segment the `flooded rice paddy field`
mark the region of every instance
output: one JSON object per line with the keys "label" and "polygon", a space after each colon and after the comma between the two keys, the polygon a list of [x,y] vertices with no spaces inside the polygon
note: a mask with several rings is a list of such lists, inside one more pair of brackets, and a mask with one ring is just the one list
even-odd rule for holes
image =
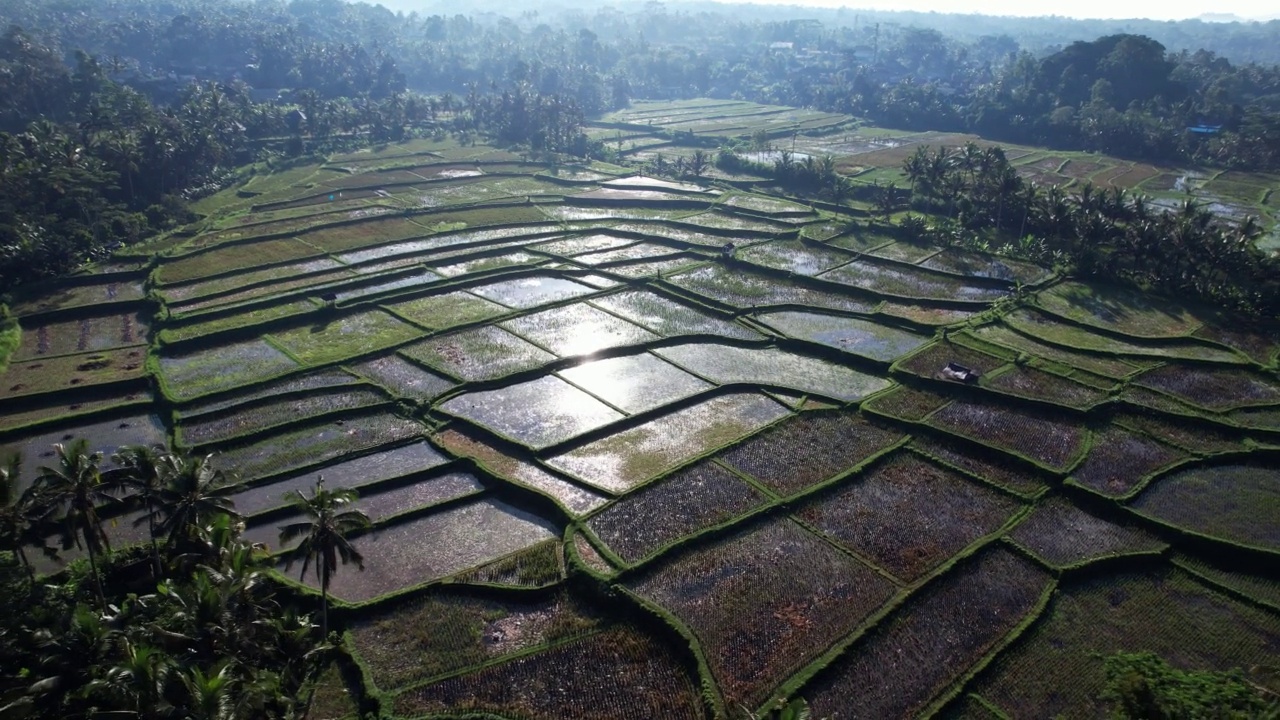
{"label": "flooded rice paddy field", "polygon": [[[366,568],[341,567],[331,588],[352,660],[342,677],[353,703],[397,717],[734,718],[784,697],[806,696],[822,716],[891,718],[995,708],[1014,717],[1091,716],[1103,679],[1100,654],[1149,648],[1191,669],[1253,667],[1280,643],[1280,341],[1172,300],[1064,280],[1045,268],[991,256],[877,240],[865,221],[704,182],[657,181],[605,165],[550,168],[471,148],[423,143],[315,169],[310,186],[281,186],[205,220],[201,231],[156,259],[155,268],[104,272],[16,303],[24,340],[0,380],[0,454],[20,453],[27,483],[51,460],[51,444],[83,435],[109,456],[120,444],[164,444],[214,457],[244,484],[234,497],[250,538],[278,551],[277,526],[292,519],[282,496],[316,481],[357,488],[376,527],[355,539]],[[620,122],[692,129],[831,122],[831,118],[728,102],[694,101],[636,109]],[[282,233],[280,225],[323,199],[341,187],[342,209]],[[867,135],[880,152],[909,140]],[[403,198],[394,214],[356,211]],[[118,532],[117,546],[142,541],[137,532]]]}

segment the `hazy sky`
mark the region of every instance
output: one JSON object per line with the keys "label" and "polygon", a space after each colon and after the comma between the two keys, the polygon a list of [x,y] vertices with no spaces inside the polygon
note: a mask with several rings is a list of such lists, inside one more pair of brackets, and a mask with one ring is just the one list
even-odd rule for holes
{"label": "hazy sky", "polygon": [[789,4],[834,7],[862,8],[884,10],[906,10],[993,15],[1033,16],[1054,15],[1081,18],[1149,18],[1163,20],[1194,18],[1207,13],[1220,14],[1234,14],[1244,18],[1270,18],[1280,16],[1275,0],[1216,0],[1212,2],[1194,2],[1190,0],[983,0],[979,2],[972,0],[746,0],[771,4]]}

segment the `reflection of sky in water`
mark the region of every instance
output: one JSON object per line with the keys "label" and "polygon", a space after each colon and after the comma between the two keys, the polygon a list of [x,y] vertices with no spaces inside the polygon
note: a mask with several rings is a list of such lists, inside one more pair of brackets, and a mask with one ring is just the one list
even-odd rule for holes
{"label": "reflection of sky in water", "polygon": [[594,288],[568,280],[551,277],[531,277],[485,285],[470,289],[472,293],[511,307],[528,308],[558,300],[594,292]]}
{"label": "reflection of sky in water", "polygon": [[711,385],[648,353],[594,361],[560,372],[566,379],[629,413],[642,412],[709,389]]}
{"label": "reflection of sky in water", "polygon": [[759,393],[736,393],[716,397],[557,455],[546,462],[553,467],[573,474],[590,484],[615,493],[625,492],[691,458],[739,438],[787,414],[787,407]]}
{"label": "reflection of sky in water", "polygon": [[539,448],[557,443],[619,419],[624,416],[556,376],[546,376],[538,379],[490,391],[467,393],[451,399],[441,406],[442,410],[466,418],[532,447]]}

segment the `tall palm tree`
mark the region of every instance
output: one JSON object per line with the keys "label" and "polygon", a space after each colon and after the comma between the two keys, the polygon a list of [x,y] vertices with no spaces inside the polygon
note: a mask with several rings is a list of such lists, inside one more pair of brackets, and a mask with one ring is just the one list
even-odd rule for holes
{"label": "tall palm tree", "polygon": [[352,507],[358,497],[357,492],[351,488],[324,489],[322,477],[318,477],[314,493],[309,497],[297,491],[288,492],[285,497],[309,519],[282,526],[279,537],[282,547],[301,537],[300,543],[286,553],[286,572],[298,561],[303,562],[299,579],[304,580],[313,562],[322,590],[322,633],[328,638],[328,589],[332,575],[337,571],[339,559],[343,565],[353,562],[363,571],[363,558],[346,536],[350,533],[370,526],[371,521],[363,511]]}
{"label": "tall palm tree", "polygon": [[17,454],[10,457],[6,467],[0,469],[0,548],[14,552],[33,583],[36,571],[26,555],[26,546],[37,546],[46,554],[54,554],[53,550],[45,545],[45,529],[49,524],[49,508],[40,502],[33,486],[19,493],[18,487],[21,456]]}
{"label": "tall palm tree", "polygon": [[151,542],[155,578],[159,578],[162,572],[158,547],[156,525],[158,501],[162,489],[179,466],[176,458],[160,446],[139,446],[122,446],[112,458],[121,467],[120,484],[126,491],[123,501],[144,511],[145,515],[135,521],[135,526],[146,522]]}
{"label": "tall palm tree", "polygon": [[54,445],[58,463],[52,467],[42,467],[36,480],[37,492],[49,509],[58,515],[63,527],[63,548],[73,546],[87,550],[96,590],[101,606],[105,611],[106,601],[98,566],[98,555],[103,549],[110,550],[110,545],[98,512],[100,507],[114,504],[118,501],[111,493],[112,489],[103,479],[100,470],[102,452],[89,452],[87,440],[80,438],[67,445],[60,443]]}
{"label": "tall palm tree", "polygon": [[238,519],[231,496],[241,488],[212,464],[212,456],[179,458],[168,477],[168,481],[156,494],[153,515],[160,520],[155,526],[155,532],[167,536],[167,541],[171,546],[190,538],[195,530],[219,514]]}

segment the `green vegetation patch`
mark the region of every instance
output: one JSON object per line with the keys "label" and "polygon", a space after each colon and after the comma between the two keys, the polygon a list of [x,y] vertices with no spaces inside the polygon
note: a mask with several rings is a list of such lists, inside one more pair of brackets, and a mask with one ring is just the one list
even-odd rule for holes
{"label": "green vegetation patch", "polygon": [[655,408],[711,389],[713,386],[650,353],[641,353],[633,355],[590,361],[562,371],[560,376],[625,412],[634,414]]}
{"label": "green vegetation patch", "polygon": [[516,372],[532,369],[555,360],[555,356],[496,326],[484,326],[437,337],[402,348],[401,353],[410,358],[436,367],[455,377],[468,381],[491,380]]}
{"label": "green vegetation patch", "polygon": [[841,226],[834,237],[830,237],[826,240],[830,245],[859,253],[865,253],[877,248],[883,247],[896,242],[892,236],[871,228],[848,226]]}
{"label": "green vegetation patch", "polygon": [[323,254],[317,248],[294,238],[285,238],[218,248],[192,255],[164,261],[155,276],[159,282],[166,285],[190,281],[224,273],[275,264],[283,264]]}
{"label": "green vegetation patch", "polygon": [[1229,542],[1276,551],[1280,549],[1280,471],[1274,467],[1239,464],[1235,465],[1200,467],[1179,471],[1161,478],[1150,486],[1132,505],[1137,512],[1173,526]]}
{"label": "green vegetation patch", "polygon": [[261,439],[258,443],[228,449],[220,454],[222,466],[235,469],[243,480],[248,481],[332,460],[346,454],[414,438],[421,434],[423,428],[414,422],[386,412],[382,412],[303,426]]}
{"label": "green vegetation patch", "polygon": [[786,311],[757,315],[760,321],[791,337],[817,343],[848,353],[887,363],[912,351],[930,341],[928,337],[862,319],[808,312]]}
{"label": "green vegetation patch", "polygon": [[1095,432],[1090,451],[1086,459],[1071,475],[1074,481],[1099,493],[1111,497],[1121,497],[1129,495],[1144,484],[1145,479],[1158,471],[1184,459],[1189,456],[1172,447],[1161,443],[1146,435],[1129,430],[1120,425],[1110,425]]}
{"label": "green vegetation patch", "polygon": [[577,303],[526,315],[501,323],[502,327],[562,357],[588,355],[609,348],[647,343],[659,339],[656,334],[586,303]]}
{"label": "green vegetation patch", "polygon": [[541,601],[501,600],[457,590],[448,592],[438,591],[398,606],[386,613],[357,623],[350,630],[351,643],[378,688],[386,690],[401,688],[422,680],[447,675],[550,642],[591,633],[601,623],[589,609],[566,593]]}
{"label": "green vegetation patch", "polygon": [[623,493],[693,458],[738,439],[786,415],[789,411],[786,407],[758,393],[734,393],[716,397],[564,452],[548,459],[548,465],[573,475],[590,484],[611,493]]}
{"label": "green vegetation patch", "polygon": [[63,356],[11,363],[0,379],[6,397],[11,398],[61,390],[81,390],[100,384],[140,379],[146,375],[146,350],[143,346]]}
{"label": "green vegetation patch", "polygon": [[786,678],[817,657],[842,636],[850,632],[895,593],[895,587],[886,579],[783,517],[738,532],[684,554],[630,585],[635,592],[678,616],[699,639],[714,677],[731,707],[755,707],[762,703]]}
{"label": "green vegetation patch", "polygon": [[[317,478],[322,476],[330,487],[350,487],[357,488],[425,471],[446,463],[447,459],[426,442],[417,442],[364,455],[244,490],[233,496],[236,511],[246,516],[287,505],[286,494],[291,491],[309,491],[314,488]],[[366,509],[362,497],[361,508]]]}
{"label": "green vegetation patch", "polygon": [[376,310],[330,319],[322,318],[315,324],[273,334],[272,338],[300,361],[309,365],[326,364],[406,342],[420,335],[421,330],[396,319],[386,313]]}
{"label": "green vegetation patch", "polygon": [[1039,504],[1031,515],[1010,533],[1009,537],[1050,565],[1061,568],[1081,565],[1100,559],[1130,554],[1149,554],[1161,552],[1169,546],[1149,533],[1132,525],[1122,525],[1109,522],[1088,513],[1060,497],[1054,497]]}
{"label": "green vegetation patch", "polygon": [[587,525],[614,553],[629,563],[636,563],[683,537],[726,522],[763,505],[768,500],[764,495],[716,463],[707,461],[684,469],[627,496],[591,517]]}
{"label": "green vegetation patch", "polygon": [[761,307],[775,305],[801,305],[843,311],[868,313],[874,310],[875,302],[810,288],[791,282],[752,272],[729,268],[716,264],[677,275],[665,280],[686,290],[708,297],[728,305],[743,308]]}
{"label": "green vegetation patch", "polygon": [[850,402],[856,401],[890,386],[891,381],[851,369],[841,365],[775,348],[743,348],[717,343],[694,342],[654,350],[656,354],[690,371],[720,384],[739,383],[778,386]]}
{"label": "green vegetation patch", "polygon": [[649,291],[632,290],[593,299],[592,304],[611,312],[664,337],[673,337],[683,335],[716,335],[732,339],[763,339],[762,335],[742,325],[718,317]]}
{"label": "green vegetation patch", "polygon": [[506,307],[464,291],[457,291],[438,295],[429,295],[412,300],[388,305],[387,309],[416,323],[434,329],[445,329],[488,319],[510,312]]}
{"label": "green vegetation patch", "polygon": [[1110,378],[1121,379],[1133,374],[1155,361],[1137,361],[1138,364],[1112,357],[1088,354],[1040,342],[1000,324],[991,324],[969,331],[978,339],[1048,360]]}
{"label": "green vegetation patch", "polygon": [[1058,345],[1074,350],[1140,356],[1157,359],[1168,359],[1172,358],[1238,364],[1244,359],[1236,353],[1222,348],[1188,342],[1167,342],[1156,344],[1140,344],[1102,335],[1070,324],[1054,320],[1050,316],[1028,309],[1019,309],[1005,316],[1004,321],[1015,330],[1051,344]]}
{"label": "green vegetation patch", "polygon": [[870,424],[852,412],[830,413],[806,412],[774,427],[726,452],[722,457],[725,462],[756,479],[780,496],[791,496],[848,470],[903,439],[903,434]]}
{"label": "green vegetation patch", "polygon": [[1007,295],[1009,291],[1003,288],[970,284],[954,276],[862,260],[838,268],[822,274],[820,278],[881,294],[899,297],[980,303],[991,303]]}
{"label": "green vegetation patch", "polygon": [[1117,652],[1151,651],[1182,668],[1223,670],[1273,662],[1275,642],[1280,635],[1280,618],[1231,600],[1196,583],[1184,573],[1163,569],[1144,573],[1092,577],[1058,592],[1047,620],[1029,632],[1021,643],[1000,657],[973,689],[1012,717],[1104,717],[1109,710],[1099,696],[1106,684],[1104,658]]}
{"label": "green vegetation patch", "polygon": [[1264,375],[1240,369],[1220,369],[1170,364],[1146,372],[1134,380],[1137,384],[1167,393],[1199,406],[1218,411],[1228,410],[1247,405],[1264,405],[1280,403],[1280,381]]}
{"label": "green vegetation patch", "polygon": [[808,276],[814,276],[855,259],[852,254],[796,240],[779,240],[753,245],[736,253],[738,259],[764,266]]}
{"label": "green vegetation patch", "polygon": [[1089,434],[1085,428],[1045,414],[982,402],[958,400],[930,416],[928,424],[1025,457],[1060,471],[1064,471],[1071,466],[1084,450]]}
{"label": "green vegetation patch", "polygon": [[[560,536],[560,530],[548,520],[493,499],[480,499],[407,521],[387,526],[361,538],[360,549],[365,558],[365,571],[339,573],[332,577],[330,592],[333,596],[349,602],[364,601],[479,566]],[[308,577],[308,583],[316,583],[315,577]]]}
{"label": "green vegetation patch", "polygon": [[299,235],[298,239],[313,247],[328,253],[337,253],[377,243],[383,243],[421,236],[429,232],[424,230],[421,217],[418,222],[403,217],[372,218],[359,222],[309,230]]}
{"label": "green vegetation patch", "polygon": [[1045,309],[1076,321],[1133,336],[1158,338],[1185,336],[1199,328],[1204,322],[1176,302],[1124,288],[1086,285],[1067,281],[1037,295],[1036,302]]}
{"label": "green vegetation patch", "polygon": [[442,411],[470,420],[499,434],[536,449],[556,444],[620,419],[625,416],[553,374],[540,378],[493,390],[470,392],[453,397],[439,407]]}
{"label": "green vegetation patch", "polygon": [[451,428],[433,436],[438,444],[447,451],[457,456],[474,458],[490,472],[507,481],[530,488],[552,498],[571,514],[584,515],[601,506],[609,500],[608,496],[555,475],[532,463],[512,456],[482,438],[475,432],[466,428]]}
{"label": "green vegetation patch", "polygon": [[940,248],[936,246],[919,244],[914,242],[896,241],[871,250],[868,254],[872,256],[904,263],[916,264],[940,252]]}
{"label": "green vegetation patch", "polygon": [[773,215],[802,215],[807,216],[812,215],[813,211],[809,206],[773,197],[756,195],[735,195],[724,203],[734,208],[741,208],[756,212]]}
{"label": "green vegetation patch", "polygon": [[178,343],[213,333],[236,330],[253,325],[271,322],[297,316],[313,313],[317,310],[317,306],[309,300],[303,299],[224,315],[204,322],[191,322],[164,328],[159,334],[160,341],[165,344]]}
{"label": "green vegetation patch", "polygon": [[28,321],[22,323],[23,330],[19,346],[9,357],[10,361],[22,361],[67,354],[100,351],[142,344],[146,342],[150,324],[148,312],[132,312],[43,323]]}
{"label": "green vegetation patch", "polygon": [[909,584],[941,565],[969,545],[1003,526],[1022,506],[1010,497],[910,453],[898,452],[861,478],[800,506],[796,516],[844,546]]}
{"label": "green vegetation patch", "polygon": [[876,628],[874,634],[851,647],[840,660],[802,692],[818,717],[832,717],[849,708],[850,698],[857,698],[858,707],[868,718],[915,717],[936,697],[1014,630],[1035,608],[1052,581],[1047,572],[1007,550],[997,547],[958,567]]}
{"label": "green vegetation patch", "polygon": [[394,699],[394,713],[405,717],[465,712],[525,718],[575,717],[585,720],[701,720],[704,714],[698,685],[677,656],[649,636],[622,626],[588,637],[553,646],[547,650],[405,692]]}

